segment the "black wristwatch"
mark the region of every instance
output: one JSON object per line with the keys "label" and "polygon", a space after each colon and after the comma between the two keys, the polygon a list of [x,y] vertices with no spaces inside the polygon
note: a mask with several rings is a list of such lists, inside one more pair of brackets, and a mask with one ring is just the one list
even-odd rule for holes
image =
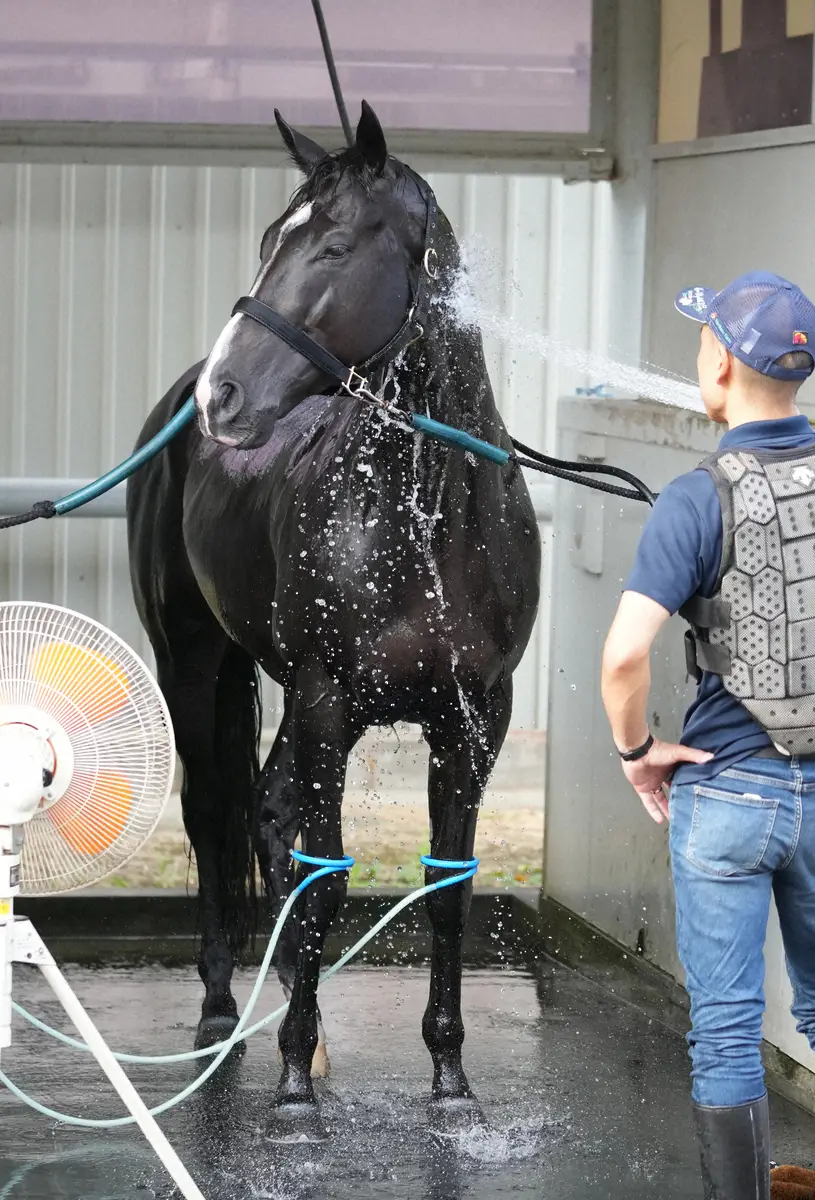
{"label": "black wristwatch", "polygon": [[654,743],[654,738],[650,731],[647,740],[640,746],[632,750],[623,752],[618,750],[619,757],[626,762],[635,762],[647,755]]}

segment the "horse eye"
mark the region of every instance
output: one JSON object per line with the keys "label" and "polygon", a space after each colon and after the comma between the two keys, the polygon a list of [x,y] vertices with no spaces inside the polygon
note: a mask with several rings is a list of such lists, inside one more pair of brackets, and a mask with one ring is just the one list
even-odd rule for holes
{"label": "horse eye", "polygon": [[333,258],[340,258],[345,256],[349,251],[349,247],[342,245],[334,245],[326,248],[322,253],[322,257]]}

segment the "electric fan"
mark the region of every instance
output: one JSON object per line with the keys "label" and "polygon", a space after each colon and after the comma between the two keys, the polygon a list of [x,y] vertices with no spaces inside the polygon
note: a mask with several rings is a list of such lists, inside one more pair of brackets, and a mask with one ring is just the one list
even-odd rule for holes
{"label": "electric fan", "polygon": [[99,1063],[187,1200],[204,1199],[27,919],[13,916],[13,897],[17,894],[40,895],[67,891],[92,884],[119,867],[138,850],[156,826],[172,787],[176,753],[171,723],[161,692],[143,662],[120,638],[91,619],[56,605],[21,602],[0,603],[0,1053],[11,1044],[11,1000],[12,962],[38,966]]}

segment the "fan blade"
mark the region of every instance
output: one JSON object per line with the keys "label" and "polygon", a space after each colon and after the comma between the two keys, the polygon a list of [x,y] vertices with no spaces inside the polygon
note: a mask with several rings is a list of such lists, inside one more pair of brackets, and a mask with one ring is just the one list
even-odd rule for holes
{"label": "fan blade", "polygon": [[133,803],[132,787],[127,777],[114,771],[100,770],[89,796],[80,794],[72,804],[71,797],[76,784],[81,789],[81,780],[76,777],[70,791],[46,813],[60,835],[76,852],[89,856],[101,854],[116,842],[126,827]]}
{"label": "fan blade", "polygon": [[29,659],[29,671],[37,682],[54,690],[76,705],[90,724],[95,724],[110,717],[127,703],[130,689],[128,677],[124,670],[111,659],[94,650],[64,642],[47,642],[33,651]]}

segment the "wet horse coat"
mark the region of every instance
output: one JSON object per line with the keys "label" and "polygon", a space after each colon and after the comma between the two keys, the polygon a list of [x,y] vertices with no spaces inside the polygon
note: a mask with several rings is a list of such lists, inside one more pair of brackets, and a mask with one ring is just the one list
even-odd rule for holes
{"label": "wet horse coat", "polygon": [[[127,498],[132,574],[138,609],[150,635],[185,770],[182,808],[199,870],[202,946],[199,968],[206,990],[197,1042],[212,1043],[233,1028],[237,1012],[230,988],[233,958],[250,927],[256,859],[276,911],[295,878],[289,852],[299,832],[306,853],[335,859],[343,854],[341,808],[348,754],[367,726],[406,721],[420,724],[430,748],[429,787],[431,855],[442,860],[472,857],[479,802],[510,722],[513,673],[528,642],[538,603],[540,544],[533,510],[522,474],[430,442],[331,386],[317,367],[241,313],[231,319],[205,365],[195,365],[162,399],[142,432],[146,441],[195,390],[200,420],[132,480]],[[388,155],[379,123],[365,105],[354,149],[330,156],[279,121],[285,139],[308,178],[285,215],[266,231],[253,293],[349,364],[363,362],[390,341],[409,309],[423,265],[428,186]],[[447,300],[461,270],[455,237],[440,213],[437,244],[439,267],[428,324],[372,381],[403,410],[421,412],[509,448],[509,440],[495,406],[477,330],[461,326]],[[323,939],[344,898],[346,878],[338,874],[313,884],[298,903],[281,944],[278,967],[292,1002],[278,1034],[283,1066],[275,1103],[306,1108],[315,1103],[310,1070],[318,1039],[317,985]],[[472,1097],[461,1063],[461,944],[472,892],[470,883],[436,891],[426,898],[433,936],[430,997],[421,1028],[434,1063],[433,1096],[440,1101]],[[284,713],[272,752],[258,775],[256,663],[285,688]],[[445,876],[442,869],[427,869],[428,882]]]}

